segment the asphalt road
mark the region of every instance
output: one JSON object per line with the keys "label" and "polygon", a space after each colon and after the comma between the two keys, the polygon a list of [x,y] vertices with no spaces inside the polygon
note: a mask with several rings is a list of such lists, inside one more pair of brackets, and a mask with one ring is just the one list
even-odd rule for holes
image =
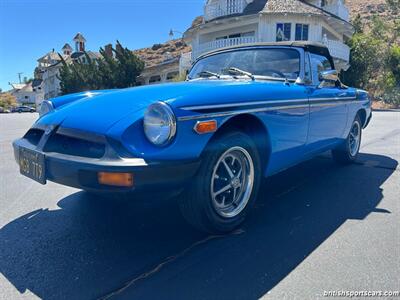
{"label": "asphalt road", "polygon": [[12,154],[11,141],[21,136],[35,120],[37,114],[20,114],[0,115],[0,299],[32,298],[57,299],[252,299],[263,297],[269,299],[301,299],[322,298],[324,291],[335,290],[400,290],[400,179],[398,163],[400,159],[400,112],[375,112],[373,121],[364,133],[360,158],[357,164],[346,167],[336,166],[328,156],[322,156],[281,173],[265,181],[255,209],[249,219],[239,230],[228,236],[207,236],[189,227],[180,216],[175,199],[162,199],[151,196],[138,202],[134,199],[113,201],[93,198],[82,192],[51,183],[42,186],[20,175]]}

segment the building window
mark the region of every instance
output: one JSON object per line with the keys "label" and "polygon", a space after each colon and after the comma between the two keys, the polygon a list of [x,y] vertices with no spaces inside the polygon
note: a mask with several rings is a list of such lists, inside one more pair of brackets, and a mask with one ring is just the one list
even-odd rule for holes
{"label": "building window", "polygon": [[248,38],[256,36],[254,31],[250,31],[252,32],[249,32],[233,34],[226,36],[222,36],[215,39],[218,40],[222,40],[231,39],[240,38],[245,37],[243,38],[250,37]]}
{"label": "building window", "polygon": [[276,29],[276,40],[277,42],[284,41],[290,41],[291,39],[291,23],[278,23]]}
{"label": "building window", "polygon": [[241,36],[240,32],[239,34],[232,34],[228,36],[222,36],[215,39],[217,40],[223,40],[227,39],[240,38]]}
{"label": "building window", "polygon": [[297,41],[306,41],[308,40],[309,26],[308,24],[296,24],[295,39]]}
{"label": "building window", "polygon": [[159,75],[155,76],[152,76],[149,80],[150,85],[151,84],[154,83],[161,82],[161,76]]}

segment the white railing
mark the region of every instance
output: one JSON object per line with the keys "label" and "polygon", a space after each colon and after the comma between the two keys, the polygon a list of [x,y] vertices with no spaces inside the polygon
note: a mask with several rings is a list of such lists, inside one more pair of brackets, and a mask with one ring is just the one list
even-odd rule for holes
{"label": "white railing", "polygon": [[350,56],[350,48],[342,42],[333,40],[323,39],[323,43],[328,47],[330,53],[333,58],[336,58],[349,62]]}
{"label": "white railing", "polygon": [[[257,39],[254,37],[241,37],[239,38],[235,38],[216,40],[201,44],[197,47],[193,49],[192,56],[192,61],[196,60],[199,56],[207,52],[217,49],[232,46],[243,45],[257,42]],[[321,42],[326,45],[329,49],[330,53],[333,58],[342,60],[349,63],[350,55],[350,49],[347,45],[340,41],[331,40],[324,38]]]}
{"label": "white railing", "polygon": [[251,37],[245,37],[231,38],[218,40],[214,40],[206,43],[201,44],[196,48],[198,49],[193,49],[192,55],[192,59],[194,60],[201,55],[207,52],[217,49],[227,47],[240,45],[244,44],[255,43],[257,39],[253,36],[249,36]]}
{"label": "white railing", "polygon": [[336,15],[342,19],[346,21],[349,21],[349,11],[347,7],[339,1],[336,4],[328,5],[321,7],[325,10]]}
{"label": "white railing", "polygon": [[214,0],[216,1],[212,1],[205,6],[205,12],[204,17],[206,22],[207,21],[220,17],[229,15],[238,14],[243,12],[247,4],[248,3],[244,0]]}

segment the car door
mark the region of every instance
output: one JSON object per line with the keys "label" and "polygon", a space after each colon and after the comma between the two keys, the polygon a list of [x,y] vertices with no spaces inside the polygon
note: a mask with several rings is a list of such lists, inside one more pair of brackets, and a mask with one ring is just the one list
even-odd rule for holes
{"label": "car door", "polygon": [[[270,108],[272,101],[268,104],[270,110],[260,115],[266,125],[270,137],[271,151],[268,167],[266,174],[271,175],[298,163],[303,160],[306,152],[306,146],[309,127],[309,104],[307,87],[302,84],[293,83],[289,84],[282,84],[282,82],[267,82],[259,85],[264,85],[264,91],[265,97],[273,99],[280,104],[274,105],[274,109]],[[267,70],[279,70],[285,74],[295,74],[289,79],[295,79],[296,75],[301,78],[304,76],[304,68],[302,63],[304,58],[304,52],[292,49],[277,49],[276,53],[279,58],[273,57],[272,53],[268,53],[264,67]],[[264,64],[258,63],[259,67]],[[296,71],[296,67],[301,69]]]}
{"label": "car door", "polygon": [[340,87],[337,83],[320,82],[320,76],[321,72],[329,70],[334,70],[334,67],[326,56],[312,53],[309,53],[308,56],[310,61],[311,71],[311,81],[308,87],[308,91],[310,104],[310,116],[309,131],[307,145],[308,151],[318,151],[331,145],[340,140],[343,136],[347,121],[348,108],[346,102],[351,96],[351,91]]}

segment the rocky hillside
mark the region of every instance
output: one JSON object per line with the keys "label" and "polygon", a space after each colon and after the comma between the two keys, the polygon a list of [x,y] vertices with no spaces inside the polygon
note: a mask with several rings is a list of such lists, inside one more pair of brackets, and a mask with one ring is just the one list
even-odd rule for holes
{"label": "rocky hillside", "polygon": [[359,14],[363,20],[367,23],[372,19],[372,16],[377,15],[384,18],[385,20],[390,21],[394,20],[396,16],[390,13],[387,8],[385,4],[386,0],[348,0],[345,5],[350,9],[351,20]]}
{"label": "rocky hillside", "polygon": [[142,59],[145,63],[147,68],[161,63],[166,60],[172,59],[178,57],[183,53],[190,52],[191,48],[185,44],[185,43],[181,38],[176,40],[172,40],[166,43],[162,44],[154,44],[152,47],[135,50],[134,53]]}

